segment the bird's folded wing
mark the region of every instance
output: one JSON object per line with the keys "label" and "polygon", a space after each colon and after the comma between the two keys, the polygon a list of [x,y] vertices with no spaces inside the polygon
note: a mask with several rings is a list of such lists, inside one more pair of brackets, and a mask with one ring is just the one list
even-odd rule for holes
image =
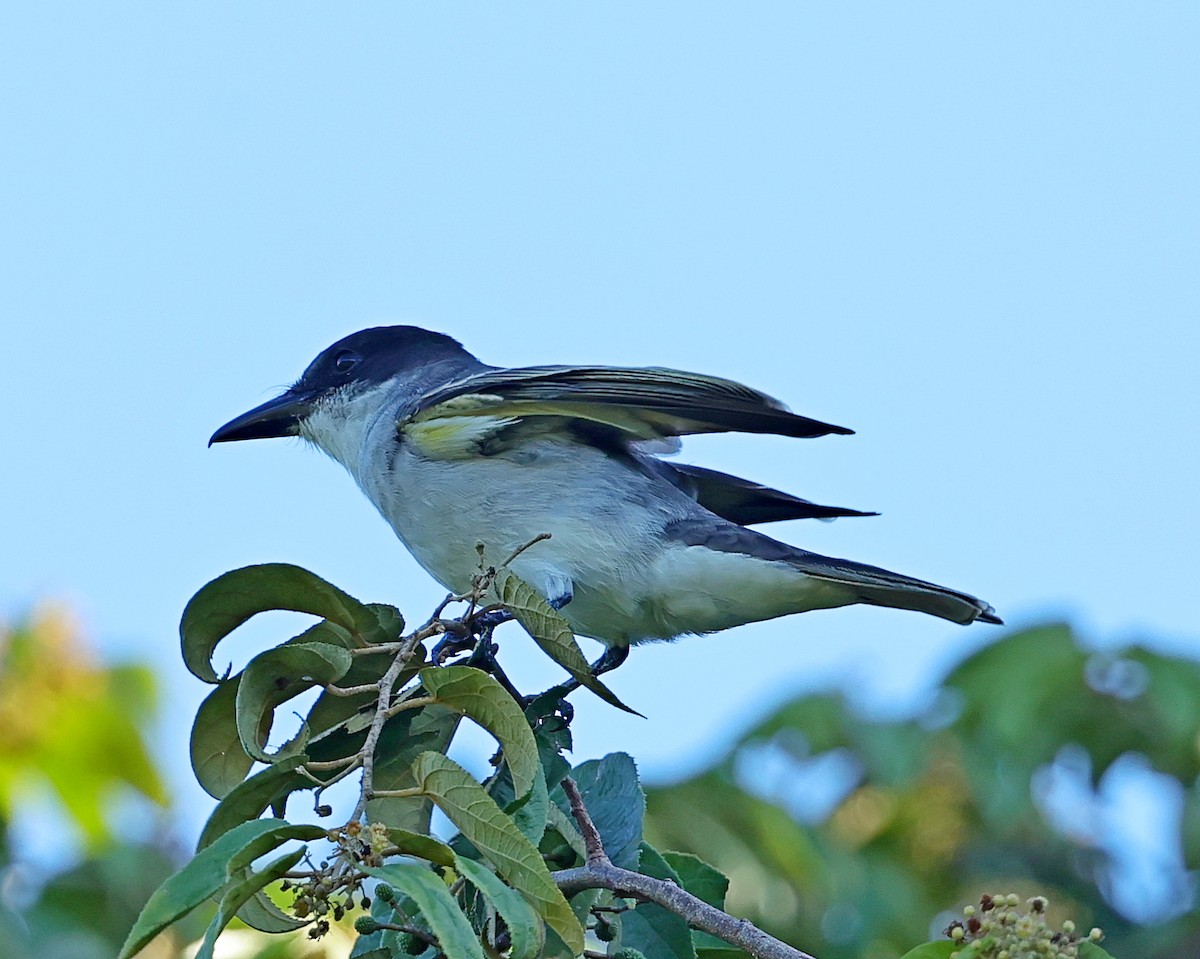
{"label": "bird's folded wing", "polygon": [[549,366],[485,371],[434,389],[419,399],[409,421],[422,421],[430,418],[479,416],[499,418],[547,416],[573,418],[607,425],[639,439],[728,431],[776,434],[793,437],[815,437],[831,434],[849,434],[854,431],[791,413],[781,402],[759,391],[725,379],[661,368]]}
{"label": "bird's folded wing", "polygon": [[795,519],[815,518],[828,520],[840,517],[874,516],[878,513],[821,505],[746,479],[693,465],[663,462],[659,466],[673,471],[679,476],[676,485],[691,493],[700,505],[731,522],[744,526]]}

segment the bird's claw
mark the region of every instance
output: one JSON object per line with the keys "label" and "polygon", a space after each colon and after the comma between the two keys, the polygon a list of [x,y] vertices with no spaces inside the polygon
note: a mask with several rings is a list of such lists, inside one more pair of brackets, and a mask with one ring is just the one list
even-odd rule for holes
{"label": "bird's claw", "polygon": [[565,697],[571,690],[562,686],[556,686],[539,694],[522,697],[522,703],[526,716],[536,728],[545,729],[548,733],[566,729],[574,718],[575,711],[573,706]]}

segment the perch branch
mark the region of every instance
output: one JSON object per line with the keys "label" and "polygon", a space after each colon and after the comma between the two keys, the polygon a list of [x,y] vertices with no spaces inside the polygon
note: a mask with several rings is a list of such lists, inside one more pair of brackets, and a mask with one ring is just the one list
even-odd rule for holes
{"label": "perch branch", "polygon": [[583,839],[587,853],[585,866],[551,873],[566,898],[588,889],[606,889],[619,895],[657,904],[682,918],[692,927],[711,934],[744,950],[756,959],[815,959],[810,955],[794,948],[759,929],[747,920],[736,918],[694,896],[671,881],[658,879],[615,866],[604,851],[601,837],[587,810],[577,785],[569,776],[561,782]]}

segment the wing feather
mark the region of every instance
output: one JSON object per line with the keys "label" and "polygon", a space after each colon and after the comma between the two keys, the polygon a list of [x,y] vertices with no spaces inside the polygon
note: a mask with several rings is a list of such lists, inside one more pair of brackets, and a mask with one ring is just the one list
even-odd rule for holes
{"label": "wing feather", "polygon": [[409,420],[418,421],[439,416],[563,417],[605,424],[639,440],[703,433],[731,431],[805,437],[853,433],[848,429],[791,413],[779,400],[731,380],[662,368],[547,366],[492,370],[465,377],[428,392],[419,399]]}
{"label": "wing feather", "polygon": [[679,484],[694,496],[701,506],[734,523],[745,526],[787,520],[811,518],[830,520],[839,517],[853,517],[874,516],[879,514],[846,508],[821,505],[749,480],[694,465],[671,463],[659,464],[681,475]]}

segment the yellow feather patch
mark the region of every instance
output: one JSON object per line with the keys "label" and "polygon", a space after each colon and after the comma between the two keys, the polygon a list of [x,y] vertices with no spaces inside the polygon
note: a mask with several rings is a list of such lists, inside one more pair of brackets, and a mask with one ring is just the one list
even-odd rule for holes
{"label": "yellow feather patch", "polygon": [[518,422],[518,417],[466,415],[430,418],[408,422],[401,430],[423,456],[435,459],[463,459],[478,455],[480,444],[503,429]]}

